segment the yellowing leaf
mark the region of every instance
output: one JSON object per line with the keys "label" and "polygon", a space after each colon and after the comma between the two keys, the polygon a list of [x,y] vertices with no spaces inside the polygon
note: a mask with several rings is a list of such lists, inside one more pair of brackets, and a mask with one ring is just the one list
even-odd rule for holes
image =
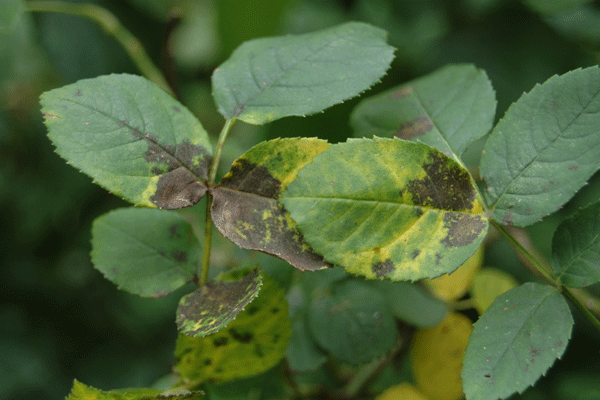
{"label": "yellowing leaf", "polygon": [[376,397],[376,400],[429,400],[426,396],[413,385],[407,382],[404,382],[397,385],[391,387],[386,390],[380,395]]}
{"label": "yellowing leaf", "polygon": [[464,315],[457,313],[451,313],[440,324],[435,327],[427,329],[421,329],[416,332],[411,350],[411,367],[416,385],[419,389],[433,400],[457,400],[463,396],[462,387],[462,382],[460,377],[462,360],[472,328],[472,322]]}
{"label": "yellowing leaf", "polygon": [[86,385],[75,380],[71,392],[65,400],[150,400],[154,399],[187,400],[198,400],[205,397],[203,392],[191,392],[184,389],[181,393],[173,394],[168,394],[159,390],[148,388],[133,388],[105,391],[100,390]]}
{"label": "yellowing leaf", "polygon": [[433,279],[427,279],[424,281],[434,295],[440,299],[447,302],[461,298],[466,294],[470,286],[473,276],[482,265],[484,256],[483,247],[479,247],[475,253],[457,269],[450,274],[446,274]]}
{"label": "yellowing leaf", "polygon": [[518,282],[512,276],[501,270],[493,268],[485,268],[476,272],[474,276],[471,291],[471,295],[476,309],[481,314],[491,305],[496,297],[519,285]]}

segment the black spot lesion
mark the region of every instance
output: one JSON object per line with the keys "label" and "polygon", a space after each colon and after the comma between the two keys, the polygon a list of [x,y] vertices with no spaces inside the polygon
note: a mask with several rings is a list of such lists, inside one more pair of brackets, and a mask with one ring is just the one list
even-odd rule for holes
{"label": "black spot lesion", "polygon": [[227,345],[228,341],[228,338],[223,336],[212,339],[214,340],[213,341],[213,345],[216,347],[219,347]]}
{"label": "black spot lesion", "polygon": [[412,252],[411,256],[413,260],[417,258],[420,254],[422,252],[418,249],[417,249]]}
{"label": "black spot lesion", "polygon": [[471,178],[468,172],[457,163],[453,162],[437,150],[432,149],[430,153],[430,161],[426,163],[422,166],[427,175],[425,178],[412,180],[408,182],[406,190],[411,193],[413,204],[420,206],[425,206],[443,210],[456,211],[466,211],[471,209],[476,196],[476,191],[473,186]]}
{"label": "black spot lesion", "polygon": [[229,328],[229,333],[233,339],[234,339],[241,343],[247,343],[251,342],[253,338],[253,334],[249,332],[239,332],[237,329],[233,328]]}
{"label": "black spot lesion", "polygon": [[281,190],[281,181],[273,177],[266,167],[255,164],[243,159],[239,159],[232,165],[231,170],[223,180],[220,185],[228,188],[258,195],[262,197],[271,198],[278,198]]}
{"label": "black spot lesion", "polygon": [[184,262],[187,260],[187,253],[186,253],[182,251],[173,251],[172,254],[173,259],[177,262],[183,263]]}
{"label": "black spot lesion", "polygon": [[448,247],[459,247],[466,246],[474,242],[485,230],[487,226],[487,223],[485,219],[476,215],[448,212],[443,217],[444,228],[446,228],[448,233],[442,241],[442,243]]}
{"label": "black spot lesion", "polygon": [[387,259],[387,260],[373,264],[372,269],[373,274],[378,278],[384,278],[390,273],[394,271],[394,264],[391,259]]}
{"label": "black spot lesion", "polygon": [[403,139],[408,140],[425,135],[428,132],[432,130],[434,126],[432,120],[425,116],[421,116],[413,119],[400,125],[394,136]]}

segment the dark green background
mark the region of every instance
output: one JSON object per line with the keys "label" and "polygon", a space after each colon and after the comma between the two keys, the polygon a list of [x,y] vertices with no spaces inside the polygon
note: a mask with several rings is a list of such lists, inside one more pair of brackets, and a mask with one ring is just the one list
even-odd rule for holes
{"label": "dark green background", "polygon": [[[61,15],[25,14],[11,33],[0,36],[0,399],[62,399],[68,392],[74,378],[101,389],[149,385],[170,371],[175,337],[174,311],[181,292],[159,300],[143,299],[121,292],[94,270],[89,259],[91,221],[110,209],[128,205],[95,185],[54,153],[41,120],[38,99],[41,92],[82,79],[115,72],[138,73],[117,43],[89,21]],[[193,111],[215,139],[224,119],[215,112],[210,93],[210,73],[242,41],[257,37],[310,31],[350,20],[367,21],[390,31],[389,42],[399,49],[389,74],[368,95],[423,75],[449,63],[468,62],[486,70],[498,95],[497,119],[523,93],[551,76],[598,63],[600,59],[600,2],[589,2],[588,7],[556,16],[540,16],[518,0],[371,0],[349,1],[286,0],[108,1],[96,2],[110,9],[144,44],[158,66],[164,68],[181,101]],[[538,387],[522,396],[530,399],[599,399],[600,337],[576,313],[576,328],[569,349]],[[224,168],[245,150],[263,139],[281,136],[317,136],[335,142],[349,137],[348,114],[359,100],[354,99],[312,117],[284,119],[264,127],[237,124],[225,152]],[[527,229],[541,252],[549,257],[551,235],[559,222],[577,208],[599,200],[600,178],[596,177],[563,211]],[[486,253],[486,264],[506,269],[522,280],[532,279],[504,241],[493,242]],[[224,244],[216,247],[221,264],[234,263],[246,254]],[[476,165],[481,145],[468,154],[467,164]]]}

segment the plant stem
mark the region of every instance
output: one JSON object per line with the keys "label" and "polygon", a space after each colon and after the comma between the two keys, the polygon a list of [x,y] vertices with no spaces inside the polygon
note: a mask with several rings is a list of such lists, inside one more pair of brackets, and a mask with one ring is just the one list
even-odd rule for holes
{"label": "plant stem", "polygon": [[119,21],[111,12],[104,8],[94,4],[78,3],[80,4],[60,1],[30,1],[25,3],[26,11],[33,12],[44,12],[66,14],[86,18],[97,23],[107,34],[115,38],[121,45],[144,76],[159,86],[172,95],[175,95],[160,70],[155,65],[144,49],[140,41],[128,30]]}
{"label": "plant stem", "polygon": [[538,272],[555,287],[580,310],[598,331],[600,332],[600,322],[596,316],[583,304],[579,297],[584,297],[583,294],[576,296],[571,288],[568,288],[562,285],[557,278],[544,267],[540,261],[536,258],[497,221],[491,220],[491,221],[494,226],[522,255],[527,261],[531,263]]}
{"label": "plant stem", "polygon": [[[200,276],[200,285],[205,285],[207,281],[210,264],[210,260],[212,239],[212,232],[213,226],[211,214],[212,199],[212,195],[209,189],[207,193],[207,198],[205,214],[205,229],[204,240],[203,257],[200,271],[198,273]],[[220,133],[214,155],[208,171],[208,187],[211,188],[214,184],[218,167],[220,160],[224,143],[229,132],[235,121],[235,119],[226,119],[225,123]]]}
{"label": "plant stem", "polygon": [[533,256],[527,249],[506,230],[506,228],[496,221],[492,219],[491,222],[494,227],[509,241],[536,270],[540,274],[549,282],[555,286],[558,286],[557,282],[557,278],[552,274],[540,263],[538,259]]}
{"label": "plant stem", "polygon": [[574,295],[574,294],[570,288],[563,287],[562,294],[570,300],[586,317],[600,333],[600,322],[592,312],[582,303],[578,297]]}

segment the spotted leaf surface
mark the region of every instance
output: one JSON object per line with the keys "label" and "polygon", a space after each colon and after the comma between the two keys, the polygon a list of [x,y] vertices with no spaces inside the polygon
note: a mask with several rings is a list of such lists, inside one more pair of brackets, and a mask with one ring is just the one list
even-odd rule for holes
{"label": "spotted leaf surface", "polygon": [[83,80],[43,93],[41,97],[42,110],[50,138],[56,147],[56,151],[71,164],[93,178],[95,182],[135,205],[172,209],[186,207],[196,204],[206,193],[205,182],[212,152],[207,133],[196,118],[186,108],[157,86],[138,75],[112,75]]}
{"label": "spotted leaf surface", "polygon": [[467,400],[494,400],[508,397],[517,391],[521,392],[538,380],[564,352],[571,335],[573,321],[568,305],[562,296],[552,287],[535,283],[526,283],[497,297],[475,324],[464,356],[462,373],[463,387]]}
{"label": "spotted leaf surface", "polygon": [[488,222],[483,213],[480,197],[468,172],[457,163],[437,150],[424,144],[395,139],[351,139],[347,142],[333,145],[326,151],[314,157],[312,162],[300,171],[297,178],[279,198],[290,213],[307,242],[315,252],[324,256],[325,261],[345,268],[347,272],[371,278],[389,278],[393,280],[416,280],[452,272],[474,253],[487,231]]}
{"label": "spotted leaf surface", "polygon": [[262,251],[276,256],[303,270],[315,270],[327,267],[321,256],[316,255],[305,243],[294,222],[278,201],[281,192],[296,178],[298,170],[311,162],[314,156],[326,150],[329,146],[326,141],[306,138],[294,138],[290,139],[277,139],[262,143],[252,148],[233,163],[230,171],[212,191],[214,197],[211,210],[212,217],[215,225],[223,235],[242,248]]}
{"label": "spotted leaf surface", "polygon": [[382,77],[393,59],[394,48],[385,43],[387,32],[364,23],[351,22],[313,33],[251,40],[243,44],[234,51],[229,59],[217,68],[212,76],[213,94],[220,113],[231,119],[236,118],[252,124],[263,124],[287,116],[313,114],[357,95],[367,89]]}
{"label": "spotted leaf surface", "polygon": [[580,287],[589,285],[600,281],[600,202],[579,211],[573,216],[564,221],[557,229],[552,242],[553,253],[552,258],[552,266],[555,273],[565,285],[572,287]]}
{"label": "spotted leaf surface", "polygon": [[174,211],[139,208],[125,208],[112,211],[95,219],[92,228],[92,247],[91,256],[93,265],[109,280],[128,292],[147,297],[159,297],[168,294],[193,280],[197,264],[201,256],[201,249],[190,225],[186,220]]}
{"label": "spotted leaf surface", "polygon": [[481,161],[481,173],[488,185],[486,197],[493,210],[493,218],[505,224],[520,226],[529,225],[554,212],[572,197],[600,167],[600,136],[597,129],[600,124],[600,69],[596,66],[572,71],[560,76],[553,76],[541,85],[537,85],[511,106],[492,132],[485,146]]}
{"label": "spotted leaf surface", "polygon": [[283,358],[291,333],[290,323],[284,292],[271,278],[265,277],[260,295],[225,328],[213,335],[202,338],[180,335],[177,341],[175,352],[176,370],[184,380],[198,384],[208,381],[222,382],[258,374],[271,368]]}
{"label": "spotted leaf surface", "polygon": [[262,284],[262,278],[257,267],[251,270],[234,271],[219,277],[214,281],[209,282],[181,299],[177,311],[177,324],[180,331],[186,335],[201,337],[211,334],[221,329],[238,316],[245,306],[257,296]]}
{"label": "spotted leaf surface", "polygon": [[179,400],[197,400],[205,398],[203,392],[192,392],[185,390],[175,393],[163,392],[159,390],[147,388],[133,388],[105,391],[100,390],[86,385],[75,380],[70,394],[66,398],[66,400],[150,400],[154,399],[158,400],[162,399]]}
{"label": "spotted leaf surface", "polygon": [[485,71],[476,68],[472,65],[464,64],[447,66],[429,75],[391,89],[362,101],[354,110],[351,116],[351,124],[357,137],[383,136],[423,142],[440,150],[445,154],[458,158],[472,142],[482,137],[491,130],[496,107],[495,93]]}

